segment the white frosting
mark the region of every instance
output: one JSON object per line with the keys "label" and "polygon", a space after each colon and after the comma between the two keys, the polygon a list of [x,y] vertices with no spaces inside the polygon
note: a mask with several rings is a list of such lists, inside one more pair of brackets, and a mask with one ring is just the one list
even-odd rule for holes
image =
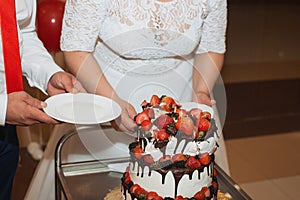
{"label": "white frosting", "polygon": [[[218,138],[216,134],[215,133],[215,137],[211,137],[204,141],[197,142],[193,141],[189,142],[188,143],[185,148],[186,149],[183,149],[186,141],[184,140],[180,141],[180,143],[177,148],[175,153],[174,152],[175,149],[178,141],[176,137],[172,136],[170,136],[169,141],[166,147],[166,155],[174,155],[174,154],[178,153],[182,153],[188,155],[193,156],[207,152],[211,154],[214,152]],[[145,154],[151,154],[154,160],[155,161],[159,160],[163,155],[161,151],[157,148],[156,149],[154,143],[147,140],[147,144],[145,148]]]}
{"label": "white frosting", "polygon": [[207,152],[210,154],[212,154],[215,150],[218,139],[217,134],[214,134],[214,137],[211,137],[206,140],[201,142],[197,142],[197,145],[200,150],[200,152],[201,154]]}

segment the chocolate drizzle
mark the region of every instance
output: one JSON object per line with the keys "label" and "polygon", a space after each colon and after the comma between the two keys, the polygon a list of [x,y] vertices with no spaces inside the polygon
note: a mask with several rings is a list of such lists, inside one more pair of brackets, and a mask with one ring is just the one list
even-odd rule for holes
{"label": "chocolate drizzle", "polygon": [[176,153],[179,146],[182,141],[184,141],[184,144],[182,150],[181,148],[181,152],[182,154],[185,150],[188,143],[193,141],[194,140],[190,137],[192,136],[188,136],[183,133],[180,131],[178,131],[175,137],[176,137],[177,141],[176,145],[174,149],[173,154],[175,154]]}

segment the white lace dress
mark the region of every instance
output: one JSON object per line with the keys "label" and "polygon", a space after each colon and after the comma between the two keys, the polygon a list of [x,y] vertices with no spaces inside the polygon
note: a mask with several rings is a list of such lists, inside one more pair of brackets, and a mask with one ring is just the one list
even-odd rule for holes
{"label": "white lace dress", "polygon": [[61,45],[62,51],[72,51],[76,50],[93,52],[101,67],[106,77],[121,98],[131,102],[139,112],[141,102],[145,99],[150,99],[152,94],[165,95],[170,95],[181,101],[190,101],[192,93],[191,82],[193,63],[193,55],[197,53],[209,52],[225,53],[226,5],[226,0],[160,0],[71,0],[66,2],[66,9],[63,24]]}

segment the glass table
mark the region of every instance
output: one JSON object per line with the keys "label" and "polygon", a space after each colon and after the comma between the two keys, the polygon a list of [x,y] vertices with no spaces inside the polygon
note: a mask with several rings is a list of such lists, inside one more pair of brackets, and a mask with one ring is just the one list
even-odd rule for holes
{"label": "glass table", "polygon": [[[57,145],[55,155],[55,169],[56,199],[58,200],[62,199],[75,200],[102,200],[108,192],[121,184],[120,180],[122,175],[122,173],[113,170],[108,167],[109,164],[116,163],[120,163],[127,164],[130,159],[125,157],[99,160],[91,160],[76,162],[63,162],[61,156],[64,145],[70,138],[75,136],[79,133],[76,130],[66,134],[62,137]],[[224,193],[231,196],[234,200],[245,200],[252,199],[217,165],[214,166],[217,171],[218,177],[219,189]],[[80,130],[80,132],[87,132],[92,131],[93,128],[87,127]]]}

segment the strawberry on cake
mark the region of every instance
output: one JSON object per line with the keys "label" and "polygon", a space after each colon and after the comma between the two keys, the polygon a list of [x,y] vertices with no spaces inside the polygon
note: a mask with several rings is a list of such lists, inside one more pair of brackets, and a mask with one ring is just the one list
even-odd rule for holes
{"label": "strawberry on cake", "polygon": [[129,145],[131,160],[129,165],[122,178],[122,193],[123,199],[130,200],[177,200],[184,199],[189,200],[215,199],[218,191],[217,175],[214,169],[214,153],[218,147],[217,143],[218,139],[217,130],[213,116],[213,111],[211,107],[194,103],[192,108],[189,104],[181,104],[171,97],[153,95],[149,102],[143,101],[141,105],[144,110],[135,116],[135,121],[138,126],[136,141]]}

